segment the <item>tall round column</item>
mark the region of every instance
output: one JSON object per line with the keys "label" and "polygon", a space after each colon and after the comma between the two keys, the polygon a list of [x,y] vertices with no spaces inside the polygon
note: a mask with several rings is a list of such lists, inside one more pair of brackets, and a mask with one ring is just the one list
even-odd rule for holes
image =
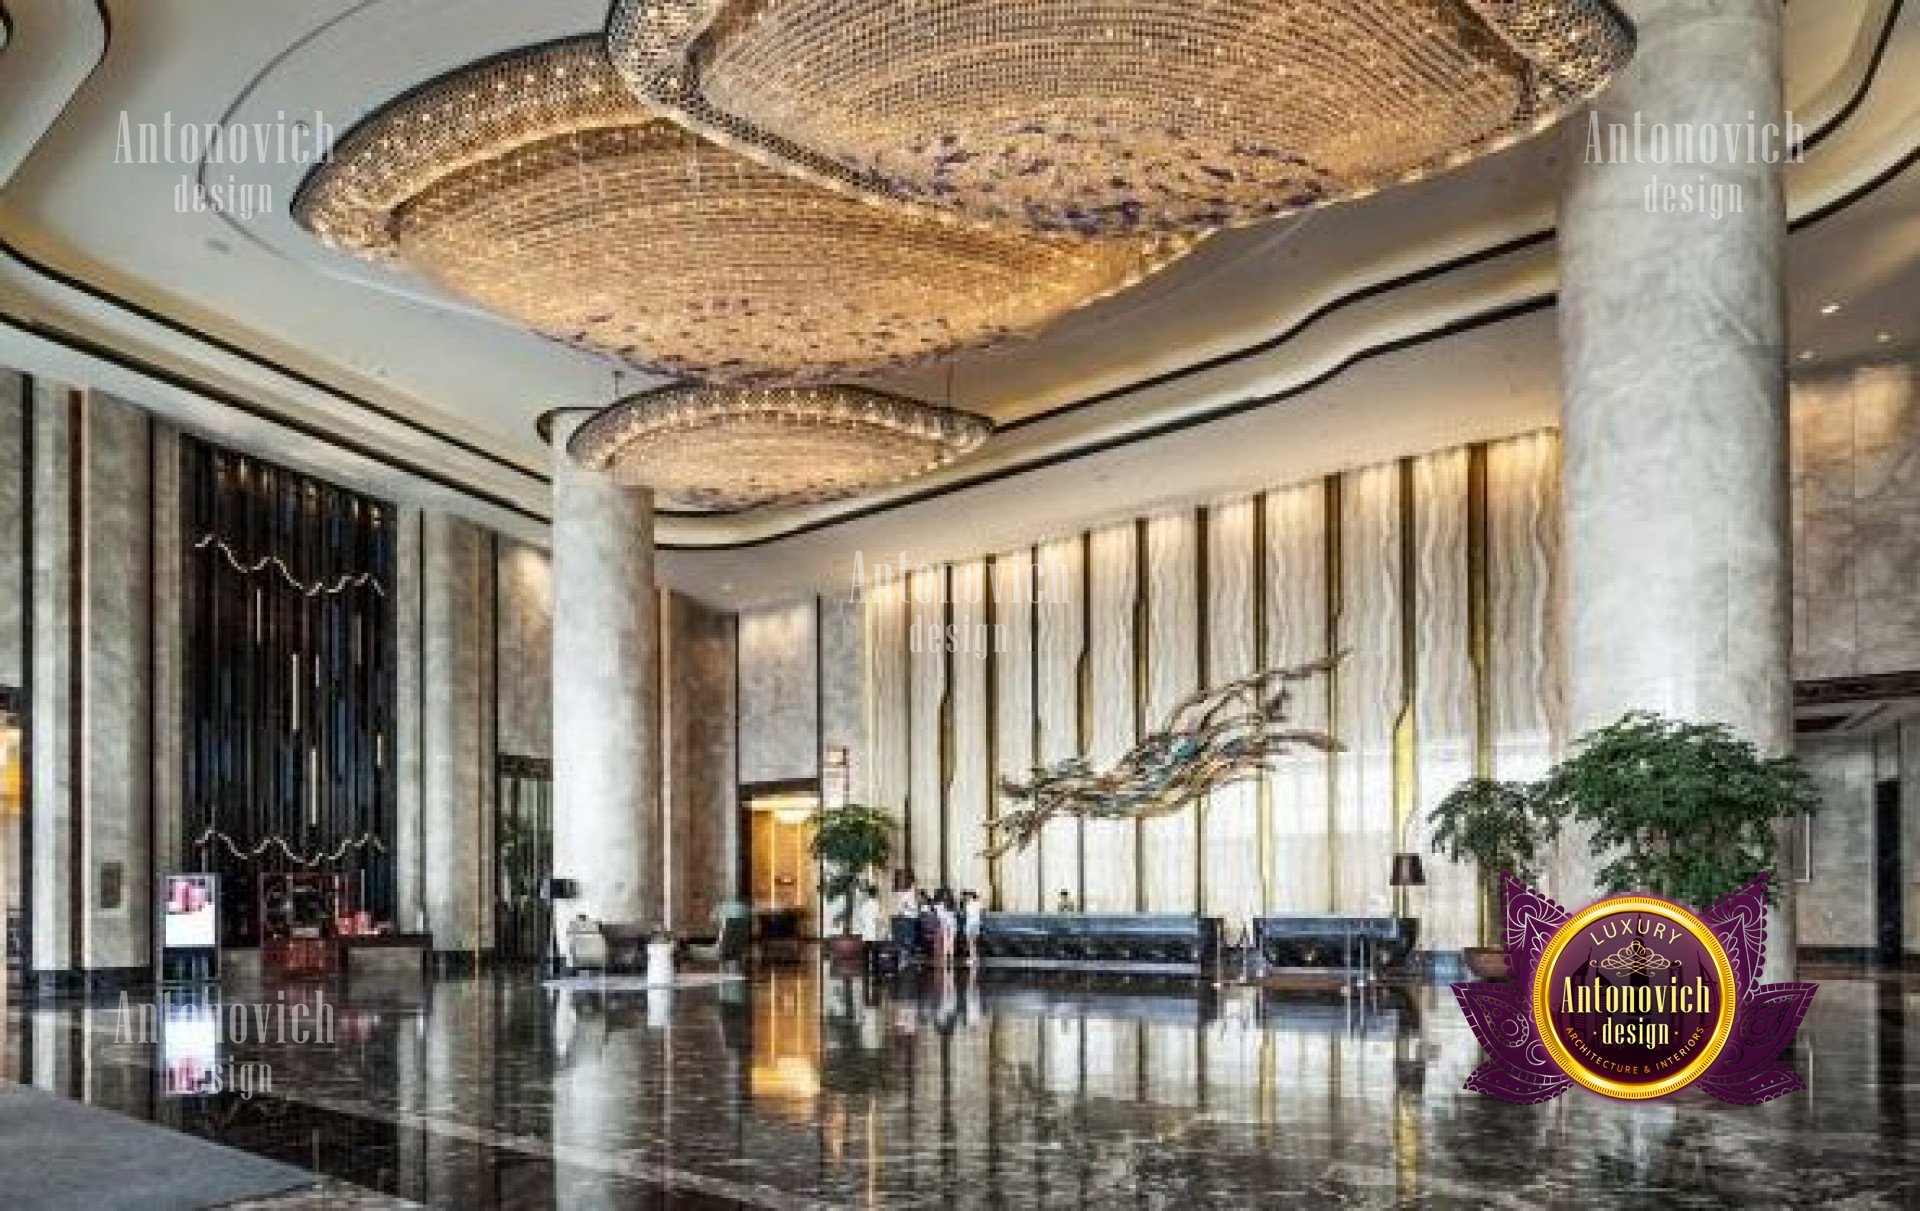
{"label": "tall round column", "polygon": [[[1569,719],[1576,734],[1636,709],[1726,723],[1769,755],[1792,748],[1791,573],[1784,291],[1785,217],[1779,162],[1790,154],[1782,109],[1780,6],[1777,0],[1622,0],[1640,35],[1636,60],[1597,106],[1597,122],[1575,122],[1561,227]],[[1790,972],[1793,938],[1791,904],[1770,923],[1770,978]],[[1580,900],[1586,868],[1559,890],[1564,899]],[[1692,163],[1659,163],[1690,141],[1697,151]],[[1792,882],[1781,869],[1775,886],[1784,896]]]}
{"label": "tall round column", "polygon": [[556,926],[581,911],[604,922],[654,926],[662,922],[658,652],[652,493],[624,486],[608,475],[579,469],[564,451],[578,420],[562,419],[555,428],[553,547],[554,876],[580,882],[579,900],[556,905]]}

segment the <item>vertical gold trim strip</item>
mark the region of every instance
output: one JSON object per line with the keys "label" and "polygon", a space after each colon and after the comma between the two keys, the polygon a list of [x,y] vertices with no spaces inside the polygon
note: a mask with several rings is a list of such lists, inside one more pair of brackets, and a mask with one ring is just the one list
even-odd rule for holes
{"label": "vertical gold trim strip", "polygon": [[[1344,483],[1342,477],[1334,474],[1323,481],[1323,496],[1324,656],[1331,661],[1340,654],[1344,605]],[[1328,886],[1327,911],[1338,912],[1339,892],[1338,880],[1340,837],[1338,828],[1340,777],[1340,756],[1336,753],[1328,756],[1326,782]],[[1326,732],[1337,741],[1340,737],[1341,669],[1333,665],[1326,678]]]}
{"label": "vertical gold trim strip", "polygon": [[[1040,592],[1041,560],[1041,547],[1037,544],[1031,548],[1027,585],[1029,638],[1029,690],[1030,742],[1029,761],[1030,769],[1036,769],[1045,764],[1040,670],[1041,662]],[[1045,830],[1035,837],[1033,873],[1036,890],[1035,911],[1046,911]]]}
{"label": "vertical gold trim strip", "polygon": [[[1418,588],[1417,514],[1415,460],[1403,457],[1398,466],[1399,567],[1399,616],[1401,680],[1401,704],[1395,723],[1393,739],[1393,779],[1394,849],[1397,854],[1405,844],[1406,830],[1417,799]],[[1406,888],[1393,888],[1395,915],[1406,916],[1407,907]]]}
{"label": "vertical gold trim strip", "polygon": [[[1492,653],[1490,542],[1491,526],[1489,485],[1490,447],[1482,442],[1468,448],[1467,546],[1469,658],[1473,680],[1474,741],[1473,768],[1477,778],[1490,778],[1494,775],[1492,705],[1491,701]],[[1498,944],[1493,934],[1494,914],[1485,882],[1481,877],[1481,894],[1477,896],[1477,936],[1483,947]]]}
{"label": "vertical gold trim strip", "polygon": [[951,820],[952,790],[956,767],[953,703],[954,663],[954,566],[946,565],[940,569],[938,582],[942,596],[942,629],[940,638],[942,675],[941,694],[937,714],[937,728],[939,795],[939,846],[941,875],[940,886],[950,888],[955,886],[951,840]]}
{"label": "vertical gold trim strip", "polygon": [[[1196,574],[1193,579],[1196,589],[1195,617],[1196,645],[1195,688],[1204,691],[1211,688],[1211,511],[1208,506],[1200,506],[1195,510],[1194,553]],[[1206,840],[1211,801],[1211,794],[1199,797],[1194,806],[1194,839],[1193,876],[1195,913],[1206,915]]]}
{"label": "vertical gold trim strip", "polygon": [[[997,556],[986,556],[983,569],[985,648],[984,656],[985,768],[986,818],[990,824],[998,820],[1000,808],[999,773],[999,660],[998,601],[999,589]],[[1002,859],[996,858],[988,862],[988,911],[1002,911]]]}
{"label": "vertical gold trim strip", "polygon": [[[1076,734],[1078,753],[1083,759],[1090,757],[1092,738],[1092,680],[1091,657],[1092,627],[1092,531],[1084,531],[1081,536],[1080,585],[1082,594],[1080,640],[1076,666]],[[1076,890],[1076,908],[1084,912],[1086,908],[1087,824],[1083,816],[1077,819]]]}
{"label": "vertical gold trim strip", "polygon": [[[1151,674],[1150,643],[1150,540],[1149,523],[1146,518],[1137,518],[1134,527],[1134,591],[1132,615],[1133,677],[1133,738],[1136,743],[1145,735],[1148,706],[1148,680]],[[1144,819],[1136,818],[1134,822],[1134,912],[1146,912],[1147,906],[1146,832]]]}
{"label": "vertical gold trim strip", "polygon": [[[1268,494],[1262,491],[1254,499],[1252,581],[1252,621],[1254,641],[1254,672],[1266,671],[1269,661],[1269,603]],[[1273,795],[1270,772],[1263,770],[1257,782],[1256,817],[1260,897],[1259,913],[1264,914],[1273,906]]]}
{"label": "vertical gold trim strip", "polygon": [[914,681],[912,631],[914,605],[913,576],[902,566],[900,581],[902,587],[900,643],[903,661],[902,689],[905,726],[903,730],[905,770],[902,818],[904,846],[907,866],[917,885],[925,873],[916,867],[918,860],[925,857],[914,853],[914,758],[915,738]]}

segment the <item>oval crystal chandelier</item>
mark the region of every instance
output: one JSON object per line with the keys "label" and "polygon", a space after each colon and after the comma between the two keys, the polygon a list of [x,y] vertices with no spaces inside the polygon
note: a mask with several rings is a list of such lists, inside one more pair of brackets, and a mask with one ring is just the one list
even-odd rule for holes
{"label": "oval crystal chandelier", "polygon": [[1051,233],[1098,235],[1200,230],[1270,219],[1448,168],[1543,129],[1603,87],[1632,54],[1633,33],[1606,0],[619,0],[608,27],[612,62],[639,97],[697,131],[780,168],[882,200]]}
{"label": "oval crystal chandelier", "polygon": [[693,511],[736,512],[763,507],[824,502],[857,495],[930,472],[977,449],[991,435],[992,422],[974,414],[867,389],[845,386],[773,387],[688,384],[655,390],[623,399],[580,426],[568,443],[568,453],[581,465],[651,489],[659,506]]}
{"label": "oval crystal chandelier", "polygon": [[319,165],[295,198],[295,219],[325,242],[372,260],[405,265],[449,290],[555,339],[613,355],[643,369],[716,381],[805,383],[856,377],[1022,334],[1141,278],[1185,249],[1177,240],[1079,241],[981,229],[875,207],[761,165],[700,138],[641,106],[608,64],[602,39],[589,36],[513,53],[451,74],[384,108],[351,132],[332,161]]}

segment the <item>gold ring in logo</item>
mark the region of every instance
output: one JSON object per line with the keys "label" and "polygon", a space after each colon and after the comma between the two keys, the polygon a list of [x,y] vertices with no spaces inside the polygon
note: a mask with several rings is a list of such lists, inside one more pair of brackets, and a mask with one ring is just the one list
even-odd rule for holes
{"label": "gold ring in logo", "polygon": [[[1737,1007],[1733,969],[1724,947],[1711,930],[1692,913],[1669,901],[1647,896],[1620,896],[1598,902],[1570,918],[1551,936],[1536,965],[1532,1002],[1536,1033],[1564,1074],[1588,1089],[1614,1098],[1641,1100],[1663,1097],[1687,1086],[1711,1068],[1730,1036]],[[1718,1003],[1710,1036],[1685,1064],[1673,1072],[1648,1081],[1624,1081],[1594,1069],[1571,1050],[1553,1013],[1552,999],[1555,967],[1569,946],[1606,918],[1629,915],[1659,918],[1693,941],[1710,960],[1717,979]],[[1639,936],[1623,932],[1624,946],[1596,964],[1609,972],[1645,975],[1677,964],[1649,949]]]}

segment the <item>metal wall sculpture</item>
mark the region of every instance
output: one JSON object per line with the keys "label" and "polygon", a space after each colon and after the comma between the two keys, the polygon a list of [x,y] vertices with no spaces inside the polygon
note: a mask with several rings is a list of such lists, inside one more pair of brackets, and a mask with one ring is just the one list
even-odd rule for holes
{"label": "metal wall sculpture", "polygon": [[393,594],[396,524],[392,506],[252,458],[188,440],[182,450],[185,540],[182,572],[185,700],[183,866],[220,872],[225,944],[257,942],[257,877],[266,872],[315,870],[353,876],[355,906],[379,920],[392,920],[395,777],[392,769],[396,633]]}
{"label": "metal wall sculpture", "polygon": [[1275,762],[1305,749],[1332,754],[1342,746],[1325,732],[1291,726],[1287,717],[1291,686],[1331,672],[1341,658],[1266,671],[1190,695],[1173,709],[1164,727],[1146,736],[1108,770],[1095,772],[1083,756],[1036,768],[1030,781],[1000,780],[1001,796],[1019,806],[1003,810],[987,824],[989,859],[1029,846],[1048,822],[1060,816],[1107,820],[1143,820],[1175,814],[1214,789],[1260,776]]}

